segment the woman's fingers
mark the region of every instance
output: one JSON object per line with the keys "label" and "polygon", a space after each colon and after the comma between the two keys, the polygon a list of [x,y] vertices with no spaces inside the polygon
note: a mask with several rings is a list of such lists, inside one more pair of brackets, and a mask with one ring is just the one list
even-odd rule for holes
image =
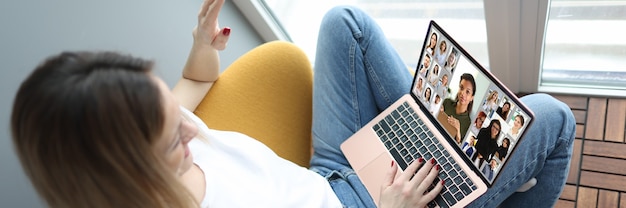
{"label": "woman's fingers", "polygon": [[458,130],[460,128],[460,124],[459,120],[451,116],[449,116],[448,119],[447,118],[449,124],[453,126]]}
{"label": "woman's fingers", "polygon": [[198,23],[194,31],[194,37],[197,42],[203,44],[210,45],[215,48],[219,50],[223,50],[226,46],[230,33],[230,29],[220,29],[218,21],[218,16],[221,9],[224,3],[224,0],[205,0],[202,5],[198,14]]}
{"label": "woman's fingers", "polygon": [[[442,178],[440,181],[436,183],[433,189],[428,192],[424,194],[422,199],[426,201],[427,202],[433,201],[442,190],[445,182],[444,181]],[[432,176],[430,175],[435,175],[433,176],[433,180],[438,174],[438,171],[431,171],[431,174],[429,174],[429,178]],[[428,183],[426,184],[432,184],[432,180]],[[437,172],[433,174],[432,172]],[[429,180],[428,178],[425,180]],[[418,191],[420,191],[419,188]]]}
{"label": "woman's fingers", "polygon": [[201,10],[198,15],[198,19],[199,23],[198,24],[202,27],[208,29],[212,29],[217,30],[219,29],[217,25],[218,23],[218,16],[222,6],[224,2],[224,0],[205,0],[203,3]]}
{"label": "woman's fingers", "polygon": [[229,27],[225,27],[227,28],[224,28],[220,31],[212,42],[211,44],[212,46],[213,47],[218,50],[224,50],[226,47],[228,40],[230,36],[231,29]]}
{"label": "woman's fingers", "polygon": [[382,185],[383,185],[383,187],[391,186],[393,184],[398,168],[394,161],[392,159],[391,164],[391,166],[387,173],[384,181]]}
{"label": "woman's fingers", "polygon": [[405,169],[403,173],[400,177],[400,180],[405,181],[410,181],[413,176],[414,178],[414,176],[422,164],[424,160],[422,158],[418,158],[418,159],[414,161]]}
{"label": "woman's fingers", "polygon": [[206,14],[209,8],[212,1],[208,0],[204,0],[202,4],[198,13],[198,19],[202,19],[202,18],[207,15]]}
{"label": "woman's fingers", "polygon": [[[404,188],[404,193],[413,192],[412,195],[420,202],[425,204],[433,200],[440,192],[443,186],[441,183],[436,184],[432,190],[428,191],[428,188],[433,186],[433,181],[438,177],[440,166],[436,164],[434,157],[429,160],[425,161],[421,158],[413,162],[421,165],[415,174],[409,179],[408,183]],[[410,172],[406,171],[403,173],[406,174]],[[441,186],[438,189],[437,186]]]}
{"label": "woman's fingers", "polygon": [[436,166],[434,158],[425,162],[421,157],[409,165],[400,176],[396,177],[398,169],[397,165],[392,160],[391,166],[382,185],[381,196],[379,203],[380,207],[423,207],[429,202],[433,200],[442,189],[443,185],[439,182],[430,192],[426,193],[427,189],[432,186],[434,181],[438,174],[439,166]]}
{"label": "woman's fingers", "polygon": [[433,182],[437,177],[439,173],[440,167],[439,165],[433,164],[431,168],[427,170],[428,172],[427,174],[421,183],[417,187],[417,191],[420,193],[424,193],[429,190],[428,189],[433,183]]}
{"label": "woman's fingers", "polygon": [[[422,166],[413,177],[410,182],[411,184],[411,188],[414,189],[418,188],[421,184],[432,184],[432,179],[430,182],[426,181],[425,180],[425,179],[433,167],[435,163],[435,159],[431,159],[429,160],[424,162]],[[417,192],[420,193],[424,193],[422,192]]]}
{"label": "woman's fingers", "polygon": [[224,0],[212,0],[210,1],[210,5],[206,14],[206,16],[210,19],[217,19],[219,12],[221,9],[224,3]]}

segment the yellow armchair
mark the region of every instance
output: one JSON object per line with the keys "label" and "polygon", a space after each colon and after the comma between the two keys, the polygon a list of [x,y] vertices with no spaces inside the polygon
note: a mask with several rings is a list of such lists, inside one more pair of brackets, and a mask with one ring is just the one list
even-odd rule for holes
{"label": "yellow armchair", "polygon": [[283,41],[273,41],[259,46],[240,57],[226,69],[194,112],[198,116],[212,129],[234,131],[246,134],[264,143],[280,156],[304,167],[308,167],[311,154],[312,91],[313,79],[313,73],[312,66],[304,52],[298,47],[291,43]]}

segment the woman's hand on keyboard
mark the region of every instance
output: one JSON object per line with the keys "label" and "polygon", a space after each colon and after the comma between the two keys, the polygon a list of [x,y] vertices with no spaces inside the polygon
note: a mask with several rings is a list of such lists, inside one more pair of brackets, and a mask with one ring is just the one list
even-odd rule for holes
{"label": "woman's hand on keyboard", "polygon": [[379,205],[380,208],[399,207],[423,207],[435,198],[439,194],[443,187],[443,181],[441,180],[433,186],[433,182],[437,177],[440,167],[433,159],[426,161],[420,158],[409,165],[404,172],[400,173],[398,177],[396,177],[398,170],[398,168],[394,161],[391,162],[391,167],[381,188],[381,195]]}

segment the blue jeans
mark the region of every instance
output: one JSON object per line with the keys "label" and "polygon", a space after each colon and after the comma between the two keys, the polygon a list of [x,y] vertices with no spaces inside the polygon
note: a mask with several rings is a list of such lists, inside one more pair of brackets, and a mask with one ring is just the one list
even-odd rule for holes
{"label": "blue jeans", "polygon": [[[376,207],[374,203],[339,148],[340,144],[396,100],[410,91],[412,76],[397,53],[387,40],[379,27],[369,16],[359,9],[351,7],[336,7],[327,13],[322,22],[319,33],[314,75],[313,102],[313,125],[312,129],[314,153],[310,163],[310,168],[328,179],[338,197],[346,207]],[[575,133],[575,120],[568,106],[546,94],[534,94],[521,98],[536,114],[535,123],[529,128],[524,140],[509,158],[509,162],[492,188],[469,206],[471,207],[495,207],[501,205],[505,207],[551,207],[557,200],[565,183],[569,167]],[[515,190],[534,176],[538,182],[536,186],[524,193],[516,193]]]}

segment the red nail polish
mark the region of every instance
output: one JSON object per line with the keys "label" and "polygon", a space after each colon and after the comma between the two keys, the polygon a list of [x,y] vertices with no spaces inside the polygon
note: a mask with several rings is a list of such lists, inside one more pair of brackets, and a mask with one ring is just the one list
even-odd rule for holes
{"label": "red nail polish", "polygon": [[395,166],[394,165],[394,161],[392,159],[391,163],[391,167]]}
{"label": "red nail polish", "polygon": [[444,185],[445,185],[445,180],[441,180],[441,184]]}
{"label": "red nail polish", "polygon": [[424,162],[424,159],[423,158],[419,158],[418,161],[420,163]]}
{"label": "red nail polish", "polygon": [[441,170],[440,165],[436,165],[435,169],[436,167],[436,170],[440,170],[440,168]]}
{"label": "red nail polish", "polygon": [[431,164],[435,164],[435,159],[433,158],[430,160]]}
{"label": "red nail polish", "polygon": [[222,32],[224,34],[222,35],[228,36],[230,34],[231,30],[229,27],[225,27],[227,28],[224,28]]}

